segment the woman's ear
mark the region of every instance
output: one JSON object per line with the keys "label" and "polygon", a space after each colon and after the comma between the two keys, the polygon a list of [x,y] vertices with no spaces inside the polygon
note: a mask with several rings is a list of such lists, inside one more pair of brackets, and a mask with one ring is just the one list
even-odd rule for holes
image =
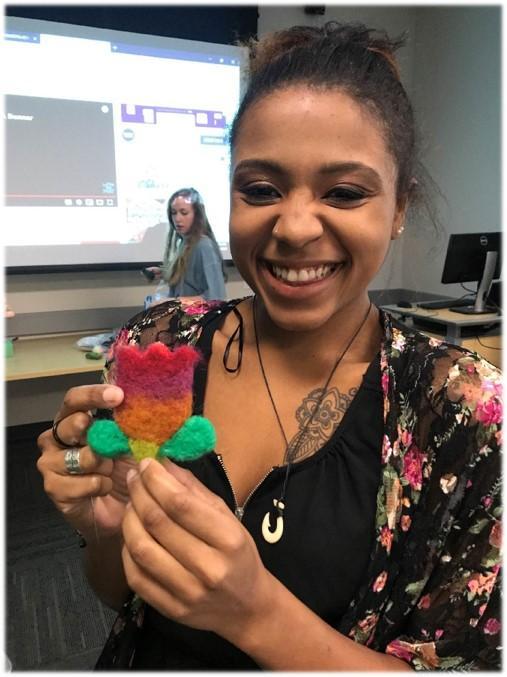
{"label": "woman's ear", "polygon": [[401,201],[398,201],[395,214],[394,216],[391,234],[391,240],[395,240],[399,238],[402,234],[404,230],[406,217],[408,206],[408,199],[406,198]]}

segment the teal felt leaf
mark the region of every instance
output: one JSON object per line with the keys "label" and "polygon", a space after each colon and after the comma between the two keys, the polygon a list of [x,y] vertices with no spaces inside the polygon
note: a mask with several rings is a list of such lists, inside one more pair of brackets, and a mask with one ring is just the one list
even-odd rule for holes
{"label": "teal felt leaf", "polygon": [[176,432],[172,437],[161,445],[159,452],[159,456],[172,458],[172,459],[182,461],[194,460],[214,449],[216,442],[216,436],[214,428],[209,420],[200,416],[192,416],[186,420],[184,424]]}
{"label": "teal felt leaf", "polygon": [[118,426],[114,420],[96,420],[90,427],[87,434],[87,442],[94,452],[102,456],[110,458],[130,452],[128,439]]}

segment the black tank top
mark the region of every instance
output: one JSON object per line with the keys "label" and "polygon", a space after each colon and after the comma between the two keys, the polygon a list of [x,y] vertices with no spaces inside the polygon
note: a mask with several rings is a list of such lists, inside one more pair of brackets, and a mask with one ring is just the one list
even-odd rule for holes
{"label": "black tank top", "polygon": [[[257,487],[246,502],[242,523],[254,538],[264,565],[297,597],[332,627],[337,627],[365,574],[374,542],[376,499],[381,473],[381,446],[383,431],[383,401],[380,380],[380,360],[378,354],[366,371],[356,394],[331,438],[313,455],[291,466],[286,493],[283,538],[275,544],[266,543],[261,533],[262,520],[280,494],[285,474],[286,467],[275,468]],[[169,620],[148,605],[143,628],[134,657],[133,670],[255,670],[259,668],[247,655],[214,633],[194,629]],[[202,482],[225,501],[233,512],[236,507],[232,490],[219,458],[214,452],[195,461],[183,464]],[[194,413],[202,414],[207,370],[213,334],[219,321],[208,323],[199,340],[198,347],[204,355],[204,362],[196,373]]]}

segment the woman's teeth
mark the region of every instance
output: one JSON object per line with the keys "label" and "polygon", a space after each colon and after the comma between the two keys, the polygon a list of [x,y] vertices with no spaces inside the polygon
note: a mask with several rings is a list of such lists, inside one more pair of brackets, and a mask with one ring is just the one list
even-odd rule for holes
{"label": "woman's teeth", "polygon": [[321,280],[330,275],[336,269],[337,265],[335,264],[326,264],[313,267],[298,269],[280,267],[280,266],[271,265],[271,269],[275,277],[279,280],[296,283],[301,283]]}

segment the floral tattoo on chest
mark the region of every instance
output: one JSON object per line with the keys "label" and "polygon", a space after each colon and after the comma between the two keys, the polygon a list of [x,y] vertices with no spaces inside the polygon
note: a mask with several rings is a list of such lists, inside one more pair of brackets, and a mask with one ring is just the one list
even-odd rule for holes
{"label": "floral tattoo on chest", "polygon": [[[346,393],[342,393],[336,386],[327,390],[323,396],[323,388],[317,388],[311,391],[304,399],[296,411],[296,419],[298,423],[298,431],[290,441],[285,456],[285,463],[294,451],[296,445],[298,445],[292,460],[300,460],[311,455],[323,446],[332,435],[340,423],[358,390],[357,386],[352,388]],[[302,433],[303,439],[299,440]]]}

